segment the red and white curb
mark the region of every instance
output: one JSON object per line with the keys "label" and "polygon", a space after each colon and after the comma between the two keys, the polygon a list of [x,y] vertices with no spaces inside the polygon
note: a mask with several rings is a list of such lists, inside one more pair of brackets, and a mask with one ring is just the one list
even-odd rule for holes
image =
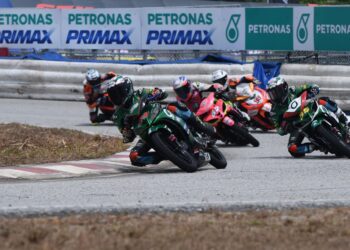
{"label": "red and white curb", "polygon": [[61,178],[83,176],[89,175],[108,174],[118,173],[122,167],[130,167],[131,165],[129,157],[129,151],[125,151],[113,155],[109,157],[101,159],[88,160],[74,161],[55,163],[37,165],[25,166],[12,167],[0,168],[0,179],[42,179]]}

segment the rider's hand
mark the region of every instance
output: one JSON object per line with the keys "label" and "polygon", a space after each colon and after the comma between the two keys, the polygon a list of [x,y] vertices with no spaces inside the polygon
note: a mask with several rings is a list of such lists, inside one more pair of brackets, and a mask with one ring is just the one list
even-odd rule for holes
{"label": "rider's hand", "polygon": [[136,136],[133,130],[129,128],[125,128],[122,130],[123,142],[123,143],[127,143],[132,142],[135,138]]}
{"label": "rider's hand", "polygon": [[97,104],[97,106],[101,106],[105,104],[107,99],[105,96],[101,96],[103,97],[98,98],[96,102]]}

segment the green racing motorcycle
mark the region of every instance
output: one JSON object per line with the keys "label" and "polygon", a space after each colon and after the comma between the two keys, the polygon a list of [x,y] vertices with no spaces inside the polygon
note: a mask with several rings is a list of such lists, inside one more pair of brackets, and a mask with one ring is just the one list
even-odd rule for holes
{"label": "green racing motorcycle", "polygon": [[295,129],[297,129],[305,135],[316,147],[319,150],[326,153],[332,153],[339,157],[345,156],[350,158],[350,147],[349,143],[350,136],[347,130],[339,121],[336,115],[323,106],[318,103],[316,99],[308,99],[307,91],[304,91],[300,96],[291,101],[286,112],[284,113],[283,118]]}
{"label": "green racing motorcycle", "polygon": [[131,109],[131,115],[138,118],[134,120],[133,126],[135,133],[139,136],[155,150],[159,154],[165,159],[170,161],[186,172],[194,172],[200,167],[208,163],[219,169],[223,169],[227,167],[227,162],[224,156],[219,150],[213,141],[189,127],[184,120],[171,112],[166,108],[167,102],[161,101],[150,101],[141,98]]}

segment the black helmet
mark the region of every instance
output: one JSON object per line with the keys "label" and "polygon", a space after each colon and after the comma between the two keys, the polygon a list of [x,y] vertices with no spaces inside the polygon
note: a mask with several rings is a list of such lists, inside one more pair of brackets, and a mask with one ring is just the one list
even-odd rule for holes
{"label": "black helmet", "polygon": [[130,96],[131,97],[134,91],[133,86],[132,80],[128,77],[125,77],[117,76],[113,78],[112,78],[108,83],[107,91],[110,98],[113,103],[114,104],[118,106],[125,105],[125,104]]}
{"label": "black helmet", "polygon": [[272,103],[284,103],[287,99],[289,93],[289,89],[288,84],[283,78],[279,77],[274,77],[276,78],[272,78],[268,83],[268,85],[267,92]]}
{"label": "black helmet", "polygon": [[101,80],[101,76],[99,72],[95,69],[88,69],[85,76],[87,82],[88,82],[93,85],[99,84]]}

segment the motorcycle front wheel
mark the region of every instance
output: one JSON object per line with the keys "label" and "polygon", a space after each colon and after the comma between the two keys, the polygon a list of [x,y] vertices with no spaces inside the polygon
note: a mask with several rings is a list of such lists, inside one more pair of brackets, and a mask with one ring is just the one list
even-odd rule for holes
{"label": "motorcycle front wheel", "polygon": [[339,157],[341,155],[343,155],[349,158],[350,158],[350,147],[336,135],[324,126],[322,125],[320,125],[320,126],[316,128],[316,131],[319,136],[325,139],[326,144],[328,144],[330,149]]}
{"label": "motorcycle front wheel", "polygon": [[194,156],[184,148],[180,147],[169,139],[170,135],[169,131],[165,130],[160,130],[151,134],[152,145],[156,152],[163,156],[164,158],[169,160],[180,168],[184,171],[189,172],[195,172],[198,168],[198,162]]}
{"label": "motorcycle front wheel", "polygon": [[210,155],[211,158],[210,163],[213,166],[218,169],[222,169],[226,168],[227,164],[227,161],[225,157],[221,152],[216,146],[215,146],[211,148],[207,150],[206,150]]}

